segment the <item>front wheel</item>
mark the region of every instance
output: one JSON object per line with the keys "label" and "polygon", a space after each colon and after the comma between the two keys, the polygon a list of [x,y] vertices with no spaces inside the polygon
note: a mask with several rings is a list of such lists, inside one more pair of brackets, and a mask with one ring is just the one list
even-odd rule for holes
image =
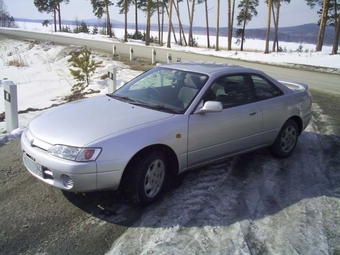
{"label": "front wheel", "polygon": [[279,158],[285,158],[290,156],[294,150],[297,143],[298,138],[299,134],[298,127],[295,121],[293,120],[288,120],[283,126],[280,131],[274,143],[271,147],[270,149],[273,155]]}
{"label": "front wheel", "polygon": [[153,203],[160,195],[163,190],[165,182],[165,178],[167,170],[166,160],[162,153],[154,151],[149,154],[138,157],[131,162],[126,170],[127,172],[124,183],[125,192],[128,197],[133,203],[141,205],[147,205]]}

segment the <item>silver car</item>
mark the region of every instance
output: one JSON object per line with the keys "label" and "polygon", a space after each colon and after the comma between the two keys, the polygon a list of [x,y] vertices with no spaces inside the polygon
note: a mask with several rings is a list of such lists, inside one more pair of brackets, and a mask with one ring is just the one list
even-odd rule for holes
{"label": "silver car", "polygon": [[286,158],[293,152],[299,136],[309,123],[311,118],[311,96],[306,85],[296,83],[285,85],[260,71],[243,67],[212,63],[173,63],[155,67],[132,80],[113,93],[103,96],[99,96],[59,106],[43,113],[30,122],[21,139],[24,164],[31,174],[42,181],[61,189],[76,192],[123,188],[126,194],[134,203],[146,205],[156,200],[161,194],[165,184],[169,177],[200,166],[235,155],[268,146],[275,157]]}

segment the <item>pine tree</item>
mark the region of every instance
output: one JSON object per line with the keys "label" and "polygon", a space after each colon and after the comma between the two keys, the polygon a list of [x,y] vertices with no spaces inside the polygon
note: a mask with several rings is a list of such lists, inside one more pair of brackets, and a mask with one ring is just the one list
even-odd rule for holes
{"label": "pine tree", "polygon": [[86,45],[82,50],[76,53],[72,53],[71,56],[70,62],[72,67],[77,68],[75,69],[70,68],[71,75],[79,82],[73,86],[72,91],[80,92],[88,86],[90,82],[90,78],[95,71],[95,70],[97,66],[94,60],[91,60],[91,52],[87,49]]}
{"label": "pine tree", "polygon": [[111,39],[112,35],[113,36],[112,32],[112,28],[110,18],[109,6],[113,5],[114,3],[110,0],[91,0],[91,2],[93,9],[94,14],[99,18],[100,18],[104,15],[102,14],[106,14],[106,27],[107,33]]}
{"label": "pine tree", "polygon": [[85,21],[83,20],[80,25],[80,29],[79,32],[82,33],[89,33],[89,30],[87,25]]}
{"label": "pine tree", "polygon": [[127,38],[128,32],[127,28],[128,24],[128,19],[127,21],[128,16],[129,8],[132,3],[132,1],[130,0],[119,0],[118,2],[117,0],[116,7],[117,5],[120,9],[119,12],[120,14],[124,14],[124,28],[125,26],[124,33],[124,41],[127,42]]}
{"label": "pine tree", "polygon": [[61,31],[61,8],[60,4],[63,3],[68,4],[69,2],[69,0],[34,0],[34,4],[38,9],[39,12],[53,13],[54,21],[55,31],[57,31],[57,27],[56,20],[57,15],[58,15],[59,25],[59,31]]}
{"label": "pine tree", "polygon": [[252,16],[257,16],[257,12],[256,8],[259,4],[259,0],[241,0],[238,6],[240,10],[240,11],[237,17],[237,25],[239,26],[243,25],[241,26],[243,27],[237,30],[237,36],[240,38],[241,46],[240,50],[243,51],[243,45],[245,37],[245,28],[247,24],[254,17]]}
{"label": "pine tree", "polygon": [[94,35],[98,34],[98,25],[96,25],[93,27],[92,34]]}

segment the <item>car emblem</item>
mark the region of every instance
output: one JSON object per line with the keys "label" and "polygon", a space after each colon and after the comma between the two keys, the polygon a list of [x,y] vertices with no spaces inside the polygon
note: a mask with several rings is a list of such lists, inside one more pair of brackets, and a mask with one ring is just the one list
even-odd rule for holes
{"label": "car emblem", "polygon": [[34,139],[33,139],[29,141],[31,142],[30,143],[31,147],[33,147],[34,141]]}

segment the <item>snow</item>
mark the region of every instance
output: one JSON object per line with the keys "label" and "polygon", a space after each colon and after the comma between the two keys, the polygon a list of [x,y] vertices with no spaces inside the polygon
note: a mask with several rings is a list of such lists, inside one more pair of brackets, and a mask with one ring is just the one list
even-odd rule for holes
{"label": "snow", "polygon": [[[281,196],[279,185],[273,181],[275,176],[281,174],[282,162],[258,154],[254,161],[254,168],[261,166],[260,171],[264,172],[266,178],[254,172],[254,180],[248,184],[249,178],[240,183],[234,183],[231,175],[238,159],[211,166],[201,171],[189,174],[181,187],[171,192],[160,202],[147,208],[139,221],[130,228],[112,245],[112,249],[108,254],[249,254],[252,252],[247,241],[250,235],[258,244],[265,246],[265,241],[274,236],[276,247],[266,246],[268,253],[283,254],[293,254],[299,246],[300,234],[306,236],[306,242],[321,244],[314,250],[302,250],[306,253],[328,253],[327,240],[323,240],[324,236],[320,232],[324,230],[317,225],[318,220],[322,220],[322,213],[317,209],[322,202],[317,198],[306,197],[286,206],[285,210],[274,210],[271,215],[264,215],[262,210],[271,210],[260,195],[266,192],[275,197]],[[44,108],[64,101],[63,98],[71,93],[71,84],[75,83],[69,71],[69,57],[66,53],[67,46],[56,46],[48,43],[38,44],[28,41],[21,41],[0,38],[0,80],[11,80],[18,86],[19,110],[30,108]],[[264,54],[256,51],[262,51],[265,43],[259,40],[247,40],[245,46],[246,52],[222,50],[218,52],[202,48],[181,47],[172,43],[173,49],[221,56],[225,57],[285,65],[296,64],[340,69],[340,57],[329,55],[331,47],[323,47],[323,52],[313,53],[314,45],[303,44],[304,53],[293,52],[301,45],[296,43],[281,43],[282,47],[287,49],[288,53],[276,53]],[[107,92],[107,81],[99,78],[107,72],[109,64],[114,64],[118,70],[117,76],[118,82],[130,80],[141,72],[131,70],[122,63],[113,61],[103,54],[93,52],[95,61],[102,62],[91,82],[90,89],[99,90],[101,95]],[[306,160],[302,163],[293,157],[285,161],[290,169],[306,169],[307,174],[310,170],[317,175],[320,169],[324,169],[321,151],[306,154]],[[42,111],[38,111],[19,114],[19,128],[6,134],[4,121],[0,123],[0,146],[20,136],[31,119]],[[319,148],[319,138],[314,126],[310,125],[302,137],[299,148]],[[307,211],[315,212],[315,220],[308,226],[306,234],[300,228],[304,212],[300,211],[301,206]],[[40,23],[19,23],[21,28],[50,33],[50,28],[44,31]],[[12,60],[18,60],[24,63],[24,67],[16,67],[5,65]],[[101,36],[83,34],[74,36],[104,40],[109,40]],[[199,46],[204,46],[206,40],[204,36],[195,36]],[[294,192],[300,188],[292,179],[292,187],[286,189]],[[3,95],[0,97],[0,113],[4,111]],[[334,198],[328,198],[330,207],[337,203]],[[116,36],[121,37],[123,30],[114,29]],[[225,47],[226,38],[221,38],[221,47]],[[320,108],[314,104],[313,110],[320,112]],[[0,82],[0,95],[4,92]],[[332,134],[332,130],[328,129],[326,134]],[[269,236],[269,228],[274,234]],[[335,207],[328,210],[337,211]],[[294,218],[289,215],[300,215]],[[216,39],[212,35],[211,42]],[[323,120],[327,124],[327,116]],[[282,218],[290,223],[283,222]]]}

